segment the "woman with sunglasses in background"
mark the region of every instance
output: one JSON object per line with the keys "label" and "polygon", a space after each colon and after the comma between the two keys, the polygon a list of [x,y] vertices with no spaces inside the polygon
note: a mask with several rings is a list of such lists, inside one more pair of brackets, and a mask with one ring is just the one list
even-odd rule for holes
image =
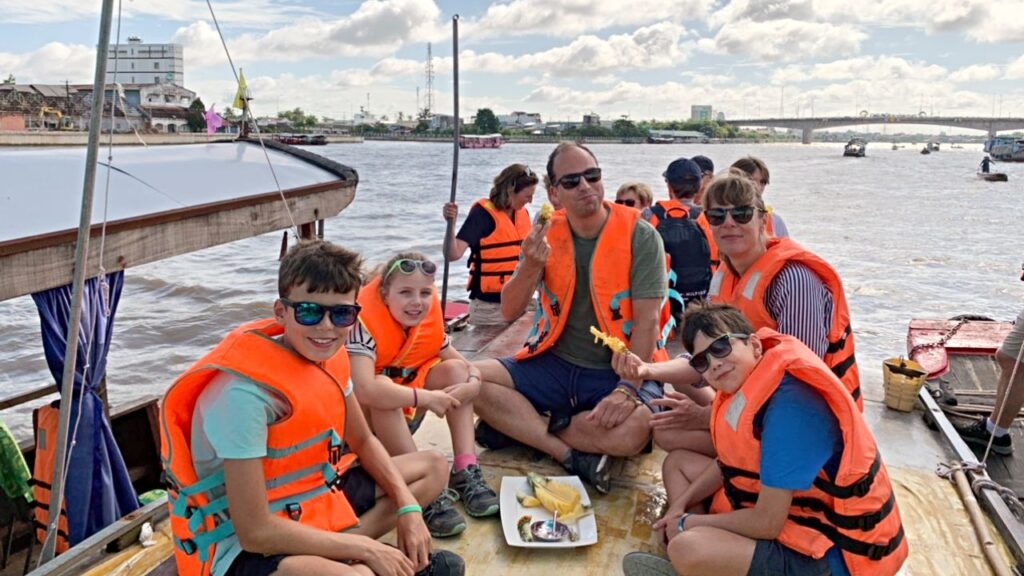
{"label": "woman with sunglasses in background", "polygon": [[498,496],[485,482],[475,454],[473,420],[473,402],[481,389],[480,371],[468,363],[452,345],[446,334],[435,282],[436,265],[417,252],[395,254],[359,292],[358,301],[362,307],[359,322],[350,332],[347,346],[357,398],[367,413],[371,428],[391,455],[414,453],[418,450],[412,437],[428,410],[447,420],[451,433],[454,463],[449,479],[449,488],[422,513],[433,537],[455,536],[465,530],[466,522],[453,506],[455,500],[461,500],[467,513],[474,517],[492,516],[498,513]]}
{"label": "woman with sunglasses in background", "polygon": [[699,453],[677,454],[679,465],[664,472],[669,508],[654,527],[665,531],[669,562],[647,553],[631,553],[622,560],[626,576],[666,574],[805,575],[896,574],[908,555],[908,547],[891,483],[874,438],[860,410],[843,385],[817,355],[797,339],[764,327],[756,332],[740,311],[730,306],[708,305],[692,308],[684,315],[683,344],[694,353],[691,363],[717,393],[712,408],[711,429],[717,460]]}
{"label": "woman with sunglasses in background", "polygon": [[653,194],[650,187],[646,184],[641,182],[627,182],[620,186],[616,193],[615,203],[634,208],[640,211],[643,218],[649,221],[651,216],[650,208],[653,202]]}
{"label": "woman with sunglasses in background", "polygon": [[[488,199],[480,199],[473,206],[457,235],[446,239],[446,256],[449,261],[459,260],[470,248],[468,289],[470,299],[469,322],[476,325],[501,325],[509,323],[502,316],[500,308],[500,294],[503,285],[512,275],[519,260],[522,241],[530,231],[531,223],[525,206],[531,203],[539,179],[527,165],[513,164],[504,169],[494,180]],[[454,221],[459,213],[456,203],[446,203],[443,212],[445,219]]]}

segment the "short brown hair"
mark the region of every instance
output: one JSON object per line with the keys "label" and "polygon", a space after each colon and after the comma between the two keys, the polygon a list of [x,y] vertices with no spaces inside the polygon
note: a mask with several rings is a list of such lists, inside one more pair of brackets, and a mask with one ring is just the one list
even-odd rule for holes
{"label": "short brown hair", "polygon": [[738,309],[726,304],[712,304],[704,302],[699,302],[688,306],[682,318],[682,329],[681,333],[683,345],[688,351],[693,352],[694,341],[698,333],[702,333],[709,338],[716,338],[726,333],[743,334],[754,334],[754,329],[748,319]]}
{"label": "short brown hair", "polygon": [[301,241],[291,248],[280,262],[278,281],[279,297],[286,298],[294,287],[305,285],[309,293],[322,293],[333,292],[344,294],[358,290],[362,281],[361,273],[362,259],[358,253],[329,242],[321,240]]}
{"label": "short brown hair", "polygon": [[616,200],[622,194],[632,192],[636,194],[640,202],[642,208],[651,206],[653,202],[653,194],[650,187],[646,183],[634,181],[625,183],[620,186],[616,193]]}
{"label": "short brown hair", "polygon": [[554,174],[554,170],[553,165],[556,158],[565,151],[571,148],[577,148],[586,152],[597,163],[596,157],[591,150],[582,143],[565,141],[558,144],[554,150],[550,154],[546,166],[546,174],[544,180],[546,188],[555,188],[557,180]]}
{"label": "short brown hair", "polygon": [[540,178],[526,165],[517,163],[509,166],[502,170],[493,182],[489,197],[494,206],[500,210],[507,210],[511,204],[510,199],[512,194],[520,192],[525,189],[538,183]]}
{"label": "short brown hair", "polygon": [[768,168],[764,161],[759,158],[751,156],[746,156],[735,161],[730,167],[741,170],[750,177],[758,170],[760,170],[764,179],[764,185],[768,185],[770,181],[770,176]]}

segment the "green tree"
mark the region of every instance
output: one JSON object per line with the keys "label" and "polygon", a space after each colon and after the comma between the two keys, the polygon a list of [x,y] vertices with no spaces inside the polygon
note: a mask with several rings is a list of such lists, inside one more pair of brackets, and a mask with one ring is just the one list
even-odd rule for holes
{"label": "green tree", "polygon": [[420,119],[417,125],[414,129],[413,132],[417,134],[422,134],[428,132],[430,128],[429,123],[426,119]]}
{"label": "green tree", "polygon": [[9,74],[7,78],[1,83],[3,84],[12,85],[16,84],[16,80],[14,75],[13,74]]}
{"label": "green tree", "polygon": [[188,111],[187,124],[191,132],[203,132],[206,128],[206,122],[205,115],[206,107],[198,96],[190,105]]}
{"label": "green tree", "polygon": [[481,134],[497,133],[501,131],[501,125],[493,111],[488,108],[482,108],[477,111],[474,121],[474,124]]}
{"label": "green tree", "polygon": [[622,117],[614,122],[612,128],[612,132],[615,136],[623,138],[633,138],[646,136],[646,132],[638,127],[632,121],[625,117]]}

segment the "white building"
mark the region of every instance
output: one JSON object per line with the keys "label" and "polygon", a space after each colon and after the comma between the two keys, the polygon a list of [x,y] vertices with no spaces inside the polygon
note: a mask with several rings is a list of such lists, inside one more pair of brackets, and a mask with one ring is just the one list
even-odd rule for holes
{"label": "white building", "polygon": [[530,127],[543,124],[540,113],[530,113],[519,111],[515,111],[507,115],[498,115],[497,118],[502,127],[514,127],[518,128],[525,127]]}
{"label": "white building", "polygon": [[710,121],[714,120],[713,110],[711,105],[691,105],[691,120],[696,121]]}
{"label": "white building", "polygon": [[[166,83],[184,86],[183,46],[179,44],[144,44],[139,37],[130,37],[127,42],[119,47],[111,45],[107,63],[106,83],[137,84],[153,84]],[[116,74],[115,71],[115,55],[116,57]]]}

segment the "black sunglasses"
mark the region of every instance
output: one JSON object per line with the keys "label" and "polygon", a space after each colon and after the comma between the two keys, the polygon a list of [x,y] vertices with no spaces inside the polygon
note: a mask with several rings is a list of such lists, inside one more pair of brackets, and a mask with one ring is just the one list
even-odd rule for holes
{"label": "black sunglasses", "polygon": [[281,297],[280,301],[287,307],[293,308],[296,321],[302,326],[314,326],[319,324],[328,312],[332,324],[336,327],[340,328],[352,326],[357,320],[361,307],[356,304],[345,304],[333,306],[326,306],[313,302],[295,302]]}
{"label": "black sunglasses", "polygon": [[694,355],[690,360],[690,365],[693,369],[702,374],[708,370],[710,366],[710,361],[709,354],[720,359],[727,357],[732,353],[733,349],[731,343],[731,338],[735,338],[743,340],[747,340],[750,335],[748,334],[726,333],[716,338],[701,352]]}
{"label": "black sunglasses", "polygon": [[755,213],[760,210],[753,206],[743,206],[741,207],[735,207],[727,209],[723,208],[709,208],[704,211],[709,224],[713,226],[719,226],[724,224],[727,214],[731,216],[734,222],[738,224],[745,224],[751,221]]}
{"label": "black sunglasses", "polygon": [[630,207],[635,207],[636,203],[636,199],[616,199],[615,202],[617,204],[624,205]]}
{"label": "black sunglasses", "polygon": [[595,183],[601,180],[602,176],[602,170],[598,167],[594,167],[578,173],[566,174],[559,178],[555,183],[556,187],[561,187],[568,190],[576,188],[580,183],[581,179],[585,179],[589,183]]}

